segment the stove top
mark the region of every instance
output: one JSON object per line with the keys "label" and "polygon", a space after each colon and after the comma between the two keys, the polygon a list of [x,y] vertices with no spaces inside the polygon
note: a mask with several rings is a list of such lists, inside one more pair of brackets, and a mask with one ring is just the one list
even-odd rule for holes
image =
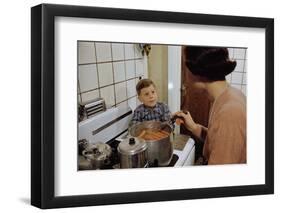
{"label": "stove top", "polygon": [[[120,168],[120,161],[117,148],[120,142],[121,141],[117,140],[113,139],[113,140],[107,142],[107,144],[111,147],[112,153],[108,164],[106,165],[104,165],[100,168],[98,169],[116,169]],[[78,170],[92,170],[94,169],[91,165],[90,163],[84,156],[80,155],[79,154],[78,165],[79,163]],[[164,167],[171,167],[175,166],[176,163],[179,158],[180,157],[176,154],[173,154],[170,164]],[[158,163],[156,160],[153,164],[149,164],[148,167],[151,168],[159,167]]]}

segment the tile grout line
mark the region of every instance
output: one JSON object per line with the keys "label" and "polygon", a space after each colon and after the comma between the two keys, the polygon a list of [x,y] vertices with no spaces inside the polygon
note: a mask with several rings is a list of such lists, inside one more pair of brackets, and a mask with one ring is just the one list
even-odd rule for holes
{"label": "tile grout line", "polygon": [[76,72],[77,80],[77,90],[79,90],[78,95],[77,101],[78,100],[81,104],[82,102],[82,97],[80,85],[79,76],[80,71],[79,70],[79,41],[77,41],[77,63],[78,61],[77,66],[77,74]]}
{"label": "tile grout line", "polygon": [[97,90],[98,88],[99,98],[101,98],[100,84],[99,80],[100,82],[99,76],[99,72],[97,64],[98,59],[97,61],[97,53],[96,46],[96,42],[94,42],[94,49],[96,62],[95,67],[96,65],[97,75],[97,79],[98,77],[97,82],[98,82],[98,86]]}
{"label": "tile grout line", "polygon": [[111,58],[112,60],[111,65],[112,69],[113,83],[114,97],[114,107],[116,107],[117,103],[116,98],[117,100],[116,93],[116,87],[115,89],[116,85],[114,74],[113,59],[113,54],[112,45],[112,41],[110,44],[111,54]]}
{"label": "tile grout line", "polygon": [[127,74],[126,61],[126,50],[124,42],[123,44],[124,58],[124,66],[125,76],[125,80],[126,84],[125,82],[126,88],[126,98],[125,98],[127,102],[128,107],[129,106],[128,97],[128,90],[127,92],[128,88]]}

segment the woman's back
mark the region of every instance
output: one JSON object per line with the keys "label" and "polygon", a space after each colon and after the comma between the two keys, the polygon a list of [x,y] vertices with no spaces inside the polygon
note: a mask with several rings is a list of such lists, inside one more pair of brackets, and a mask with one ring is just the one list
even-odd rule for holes
{"label": "woman's back", "polygon": [[207,137],[205,143],[203,153],[204,157],[208,160],[208,164],[219,164],[242,163],[246,163],[246,99],[243,93],[236,89],[229,86],[222,93],[214,102],[210,113]]}

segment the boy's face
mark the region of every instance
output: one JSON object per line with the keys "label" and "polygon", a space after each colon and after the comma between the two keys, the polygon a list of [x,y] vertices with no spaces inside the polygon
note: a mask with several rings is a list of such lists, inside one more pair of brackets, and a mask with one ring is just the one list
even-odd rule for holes
{"label": "boy's face", "polygon": [[148,86],[150,87],[146,87],[142,89],[141,89],[140,93],[138,97],[141,102],[146,106],[150,107],[154,107],[156,105],[158,98],[156,90],[154,86],[152,85]]}

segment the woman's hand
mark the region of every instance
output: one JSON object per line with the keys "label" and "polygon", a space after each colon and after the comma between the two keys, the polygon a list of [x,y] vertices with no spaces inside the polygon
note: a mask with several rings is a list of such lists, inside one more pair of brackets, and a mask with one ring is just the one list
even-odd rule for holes
{"label": "woman's hand", "polygon": [[174,113],[174,117],[176,115],[182,118],[183,121],[186,128],[193,133],[194,132],[196,131],[198,125],[194,122],[189,112],[188,111],[185,113],[181,111],[177,111],[179,112]]}

